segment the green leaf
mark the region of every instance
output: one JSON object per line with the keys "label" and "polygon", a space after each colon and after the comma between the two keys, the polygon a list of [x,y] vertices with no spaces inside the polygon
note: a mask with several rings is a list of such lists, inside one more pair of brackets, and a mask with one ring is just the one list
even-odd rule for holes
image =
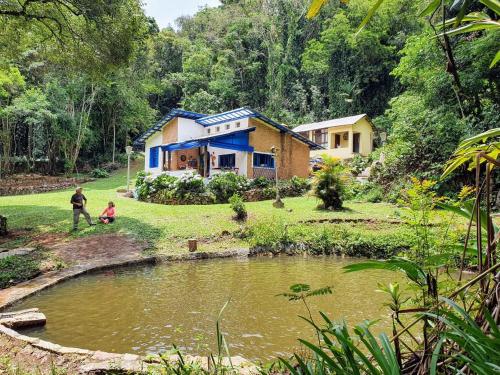
{"label": "green leaf", "polygon": [[357,34],[364,28],[373,16],[375,12],[376,12],[383,2],[385,0],[377,0],[376,2],[368,12],[364,19],[363,19],[361,23],[358,27],[358,29],[356,33]]}
{"label": "green leaf", "polygon": [[500,59],[500,49],[496,54],[489,67],[492,68],[497,64]]}
{"label": "green leaf", "polygon": [[415,263],[406,259],[397,257],[392,258],[387,260],[374,261],[370,261],[352,264],[344,267],[345,272],[355,272],[368,269],[379,269],[395,271],[401,271],[405,273],[408,278],[416,283],[421,286],[426,285],[426,275],[424,271]]}
{"label": "green leaf", "polygon": [[471,0],[464,0],[462,6],[461,6],[458,14],[455,21],[455,27],[457,27],[462,21],[465,15],[466,10],[468,9],[471,3]]}
{"label": "green leaf", "polygon": [[496,0],[480,0],[480,2],[496,13],[498,15],[500,15],[500,1]]}
{"label": "green leaf", "polygon": [[441,0],[433,0],[420,14],[420,16],[427,16],[432,14],[439,6],[441,4]]}
{"label": "green leaf", "polygon": [[321,9],[326,3],[329,0],[313,0],[310,6],[306,16],[309,19],[311,19],[317,16]]}

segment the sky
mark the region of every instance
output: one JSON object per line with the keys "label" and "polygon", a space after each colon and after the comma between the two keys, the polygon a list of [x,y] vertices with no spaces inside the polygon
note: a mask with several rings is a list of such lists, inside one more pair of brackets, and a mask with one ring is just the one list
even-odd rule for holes
{"label": "sky", "polygon": [[183,15],[193,15],[198,11],[200,7],[207,6],[215,6],[220,5],[219,0],[144,0],[144,8],[147,15],[155,18],[157,23],[161,29],[169,25],[175,27],[174,20]]}

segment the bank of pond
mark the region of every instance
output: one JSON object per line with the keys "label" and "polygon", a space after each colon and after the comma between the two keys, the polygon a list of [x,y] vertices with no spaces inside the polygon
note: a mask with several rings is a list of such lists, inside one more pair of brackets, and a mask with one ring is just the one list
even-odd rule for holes
{"label": "bank of pond", "polygon": [[154,354],[169,351],[174,344],[187,354],[207,355],[216,351],[216,322],[220,309],[229,301],[220,323],[232,356],[241,356],[249,360],[267,362],[301,350],[297,338],[313,339],[315,334],[311,326],[298,316],[307,316],[307,310],[301,301],[291,301],[281,294],[290,292],[290,285],[301,284],[309,285],[312,289],[330,287],[333,293],[307,298],[307,302],[315,318],[319,318],[318,312],[322,311],[334,320],[346,320],[350,325],[361,322],[368,317],[378,321],[373,332],[389,332],[391,323],[389,307],[384,306],[388,297],[377,291],[379,283],[385,284],[396,281],[406,284],[398,274],[379,270],[372,270],[361,273],[345,273],[342,268],[359,260],[332,256],[320,257],[282,255],[273,257],[247,257],[166,263],[154,266],[124,268],[87,275],[64,282],[40,293],[12,307],[13,310],[37,307],[48,317],[46,326],[27,330],[22,333],[66,346],[121,353]]}

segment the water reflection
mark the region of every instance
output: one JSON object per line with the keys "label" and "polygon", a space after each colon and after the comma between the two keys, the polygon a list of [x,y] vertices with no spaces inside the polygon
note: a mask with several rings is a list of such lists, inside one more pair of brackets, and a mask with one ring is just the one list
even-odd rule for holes
{"label": "water reflection", "polygon": [[140,354],[163,352],[171,348],[172,343],[192,354],[207,354],[215,349],[215,321],[222,306],[231,297],[231,302],[225,311],[222,325],[232,355],[239,355],[254,360],[267,360],[290,353],[297,348],[297,337],[315,339],[308,324],[296,316],[307,314],[301,302],[290,302],[276,295],[288,290],[289,286],[296,283],[305,283],[314,288],[332,285],[334,294],[310,299],[311,311],[323,311],[333,319],[346,319],[351,325],[368,318],[381,320],[375,329],[389,331],[390,322],[389,311],[383,305],[387,297],[375,291],[378,282],[387,283],[398,278],[397,274],[384,271],[373,271],[345,274],[340,268],[354,261],[331,257],[319,258],[285,257],[273,258],[225,259],[167,264],[154,267],[131,268],[73,279],[46,291],[18,305],[14,309],[37,307],[47,315],[47,327],[26,331],[31,335],[64,345],[115,352],[130,352]]}

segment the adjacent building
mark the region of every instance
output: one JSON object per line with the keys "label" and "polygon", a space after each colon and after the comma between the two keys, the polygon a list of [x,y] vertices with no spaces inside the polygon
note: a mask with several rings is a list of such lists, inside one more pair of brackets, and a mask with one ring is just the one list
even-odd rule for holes
{"label": "adjacent building", "polygon": [[[302,135],[250,108],[242,108],[209,116],[178,109],[173,110],[136,139],[133,146],[145,148],[145,170],[155,175],[164,172],[177,176],[188,170],[194,170],[204,177],[209,177],[222,171],[232,171],[250,178],[265,177],[274,178],[277,165],[279,178],[286,179],[294,176],[305,177],[309,175],[309,160],[311,150],[318,150],[322,148],[309,138]],[[272,151],[273,147],[278,149],[276,156]]]}
{"label": "adjacent building", "polygon": [[357,153],[365,157],[373,151],[374,126],[369,117],[365,113],[360,115],[352,116],[296,126],[293,130],[304,137],[317,144],[322,146],[323,150],[311,150],[311,158],[325,154],[344,160],[353,158]]}

